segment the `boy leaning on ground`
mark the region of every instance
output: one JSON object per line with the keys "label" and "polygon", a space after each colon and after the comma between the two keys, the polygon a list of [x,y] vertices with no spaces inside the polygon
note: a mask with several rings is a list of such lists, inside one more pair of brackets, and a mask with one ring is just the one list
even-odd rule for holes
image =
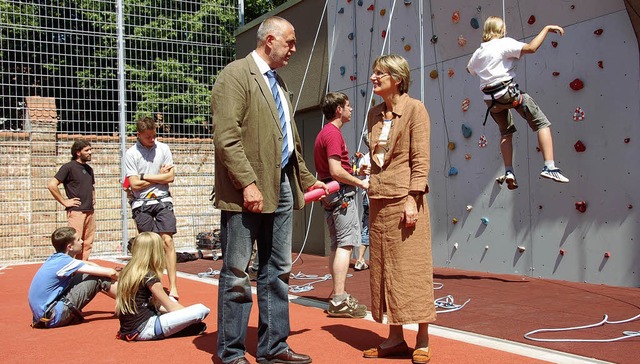
{"label": "boy leaning on ground", "polygon": [[112,298],[116,297],[118,272],[114,269],[100,266],[92,262],[84,261],[73,258],[82,248],[82,241],[74,228],[70,227],[63,227],[55,230],[51,236],[52,243],[56,252],[47,259],[36,273],[29,288],[28,299],[33,316],[32,327],[37,328],[48,328],[59,327],[83,321],[82,310],[96,295],[100,290]]}

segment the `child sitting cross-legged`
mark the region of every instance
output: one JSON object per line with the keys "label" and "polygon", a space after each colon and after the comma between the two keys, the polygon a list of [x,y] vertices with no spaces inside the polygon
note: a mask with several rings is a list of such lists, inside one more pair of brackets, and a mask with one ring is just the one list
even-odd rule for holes
{"label": "child sitting cross-legged", "polygon": [[116,301],[116,312],[119,316],[120,326],[117,337],[127,341],[137,341],[162,339],[179,333],[181,336],[202,334],[206,329],[206,325],[202,322],[211,310],[202,304],[195,304],[187,307],[183,306],[169,296],[165,291],[160,280],[166,265],[166,261],[162,238],[158,234],[151,232],[143,232],[136,237],[132,245],[132,258],[119,275],[119,282]]}

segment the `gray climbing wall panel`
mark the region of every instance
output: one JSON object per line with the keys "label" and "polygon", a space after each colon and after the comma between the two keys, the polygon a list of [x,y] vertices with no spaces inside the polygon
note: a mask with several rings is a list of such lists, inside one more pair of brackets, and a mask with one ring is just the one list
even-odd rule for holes
{"label": "gray climbing wall panel", "polygon": [[[498,130],[491,119],[482,127],[485,109],[478,81],[464,70],[470,57],[480,43],[483,23],[488,15],[502,15],[502,1],[422,1],[424,46],[420,45],[420,2],[415,0],[377,1],[340,0],[329,5],[328,11],[330,50],[330,89],[347,92],[355,108],[354,121],[343,130],[350,150],[365,149],[358,141],[371,100],[382,101],[371,94],[370,75],[372,61],[381,54],[396,53],[406,57],[412,69],[411,96],[419,98],[424,83],[424,102],[431,115],[431,163],[429,204],[431,209],[434,258],[436,266],[627,286],[640,286],[638,173],[640,169],[640,101],[638,44],[623,1],[582,0],[573,2],[548,0],[532,1],[504,1],[508,36],[528,42],[547,24],[557,24],[565,28],[565,36],[550,34],[537,53],[523,57],[518,66],[516,80],[524,90],[534,97],[552,123],[556,165],[572,180],[569,184],[559,184],[538,177],[543,163],[536,136],[519,116],[514,114],[519,131],[514,137],[514,165],[520,188],[513,191],[497,184],[494,179],[503,173]],[[462,123],[472,128],[472,135],[465,139],[461,132]],[[577,78],[585,87],[575,92],[569,84]],[[586,202],[586,212],[577,211],[576,202]],[[586,148],[578,153],[575,145],[579,140]],[[486,146],[480,147],[481,136],[486,136]],[[465,98],[469,101],[467,111],[462,110]],[[458,175],[450,175],[451,166],[457,169]],[[474,17],[480,27],[474,30]]]}

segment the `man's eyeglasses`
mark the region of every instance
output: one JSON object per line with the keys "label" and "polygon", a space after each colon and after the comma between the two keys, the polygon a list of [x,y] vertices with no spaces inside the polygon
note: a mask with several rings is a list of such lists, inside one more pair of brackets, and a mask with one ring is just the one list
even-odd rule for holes
{"label": "man's eyeglasses", "polygon": [[381,71],[376,71],[371,75],[375,78],[380,79],[390,75],[389,73],[379,72]]}

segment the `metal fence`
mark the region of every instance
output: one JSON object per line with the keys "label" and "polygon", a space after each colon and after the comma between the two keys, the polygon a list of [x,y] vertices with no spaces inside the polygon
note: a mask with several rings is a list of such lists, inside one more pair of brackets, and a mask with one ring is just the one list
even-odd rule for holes
{"label": "metal fence", "polygon": [[[216,214],[208,198],[213,179],[213,155],[210,146],[210,88],[218,71],[234,58],[234,31],[238,25],[238,0],[187,0],[173,1],[151,0],[47,0],[0,0],[0,70],[2,97],[0,104],[0,202],[6,211],[0,221],[0,237],[5,240],[0,246],[0,261],[29,261],[48,256],[48,236],[55,227],[67,222],[64,213],[45,188],[46,183],[69,157],[69,148],[75,138],[88,138],[94,146],[94,169],[96,176],[98,231],[94,247],[97,254],[112,254],[121,249],[123,239],[134,230],[119,222],[131,215],[120,188],[121,155],[134,141],[135,120],[142,115],[155,116],[159,124],[158,136],[165,139],[173,151],[177,174],[172,190],[185,197],[182,213],[177,200],[178,227],[177,248],[194,247],[194,233],[212,229],[216,223]],[[48,118],[53,128],[35,130],[34,114],[39,123]],[[42,103],[28,103],[35,98],[50,100],[52,106],[38,109]]]}

